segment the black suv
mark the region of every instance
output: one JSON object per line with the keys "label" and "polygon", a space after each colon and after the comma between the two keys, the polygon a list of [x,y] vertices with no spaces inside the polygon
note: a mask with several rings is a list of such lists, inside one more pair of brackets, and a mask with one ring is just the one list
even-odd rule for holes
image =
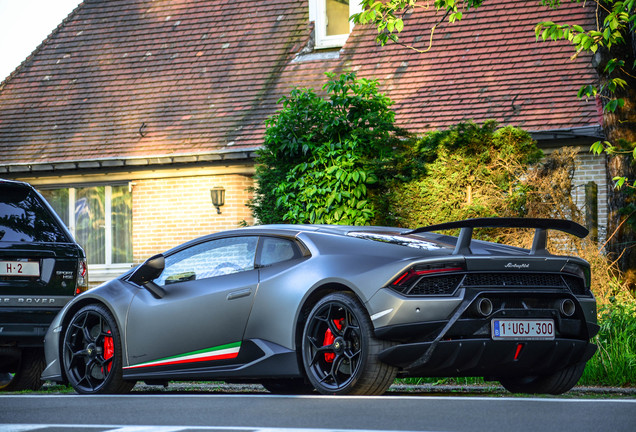
{"label": "black suv", "polygon": [[26,183],[0,179],[0,391],[12,391],[28,389],[38,389],[42,384],[40,377],[45,365],[43,349],[43,338],[56,313],[74,296],[88,289],[87,269],[84,251],[74,240],[64,224],[42,196],[31,186]]}

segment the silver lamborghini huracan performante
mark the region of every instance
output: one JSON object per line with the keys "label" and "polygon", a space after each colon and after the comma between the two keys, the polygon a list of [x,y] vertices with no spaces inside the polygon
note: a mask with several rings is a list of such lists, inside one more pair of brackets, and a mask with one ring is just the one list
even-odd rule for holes
{"label": "silver lamborghini huracan performante", "polygon": [[[185,380],[215,380],[260,383],[273,393],[383,394],[397,377],[476,376],[498,381],[511,392],[559,394],[570,390],[577,382],[597,347],[589,342],[598,330],[595,299],[590,290],[590,265],[580,258],[550,254],[546,249],[548,230],[559,230],[582,238],[588,234],[586,228],[566,220],[488,218],[446,223],[412,230],[400,228],[302,225],[274,225],[243,228],[202,237],[155,256],[129,272],[71,300],[53,321],[45,340],[47,366],[42,379],[70,383],[78,393],[87,394],[128,392],[138,380],[152,385]],[[535,228],[531,250],[472,239],[473,229],[483,227]],[[460,228],[458,237],[438,232]]]}

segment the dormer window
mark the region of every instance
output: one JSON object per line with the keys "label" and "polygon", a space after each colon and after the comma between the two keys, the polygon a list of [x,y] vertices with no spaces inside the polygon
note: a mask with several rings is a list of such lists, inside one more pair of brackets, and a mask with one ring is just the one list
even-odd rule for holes
{"label": "dormer window", "polygon": [[315,25],[315,49],[335,48],[342,47],[345,43],[349,35],[353,28],[353,23],[349,22],[349,17],[353,14],[361,11],[360,0],[309,0],[309,15],[310,21],[314,21]]}

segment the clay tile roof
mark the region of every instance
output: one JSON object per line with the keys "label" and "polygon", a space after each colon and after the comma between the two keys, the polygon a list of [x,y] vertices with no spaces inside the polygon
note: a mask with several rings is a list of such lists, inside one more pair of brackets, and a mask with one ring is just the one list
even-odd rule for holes
{"label": "clay tile roof", "polygon": [[[294,87],[321,88],[325,71],[357,70],[360,76],[380,79],[383,89],[395,102],[398,122],[412,131],[422,131],[471,119],[479,122],[490,118],[534,131],[586,127],[600,124],[596,102],[576,99],[578,87],[595,79],[589,58],[583,55],[570,62],[573,51],[569,44],[536,42],[533,25],[543,20],[594,24],[578,3],[552,11],[525,1],[498,0],[466,15],[463,22],[438,28],[431,51],[423,55],[395,45],[376,46],[373,28],[357,26],[342,51],[296,57],[309,41],[308,1],[290,0],[122,0],[116,1],[85,0],[0,87],[0,165],[229,152],[253,149],[261,144],[265,120],[279,107],[276,101]],[[409,14],[402,40],[425,49],[431,25],[439,18],[426,11]]]}

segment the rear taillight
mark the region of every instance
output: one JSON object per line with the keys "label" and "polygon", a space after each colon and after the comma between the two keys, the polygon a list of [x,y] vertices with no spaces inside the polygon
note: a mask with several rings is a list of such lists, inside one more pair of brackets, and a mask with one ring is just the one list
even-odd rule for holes
{"label": "rear taillight", "polygon": [[86,260],[82,259],[78,261],[78,275],[76,284],[75,295],[77,295],[88,290],[88,270]]}
{"label": "rear taillight", "polygon": [[[395,278],[388,286],[404,294],[424,295],[429,294],[452,294],[463,276],[465,270],[465,266],[463,262],[447,262],[445,263],[417,264],[409,268]],[[436,277],[447,275],[456,274],[457,277],[440,279]],[[425,282],[426,287],[422,286],[421,282]],[[439,282],[444,282],[442,287]]]}

